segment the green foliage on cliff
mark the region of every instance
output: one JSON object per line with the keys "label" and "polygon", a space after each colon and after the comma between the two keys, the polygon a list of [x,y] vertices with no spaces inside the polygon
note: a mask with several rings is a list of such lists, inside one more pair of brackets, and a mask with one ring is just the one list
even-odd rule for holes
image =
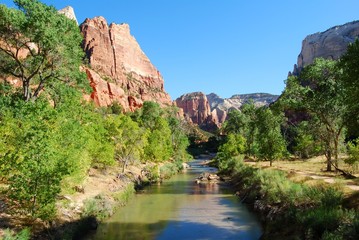
{"label": "green foliage on cliff", "polygon": [[40,96],[36,102],[27,102],[9,86],[5,84],[0,84],[0,131],[2,138],[0,138],[0,169],[1,181],[6,185],[5,192],[14,213],[29,215],[33,218],[41,218],[48,221],[56,216],[55,204],[57,195],[62,191],[67,191],[83,181],[87,174],[88,169],[92,166],[103,168],[117,164],[124,171],[127,165],[146,161],[161,162],[170,160],[177,161],[183,161],[188,156],[184,154],[188,142],[185,137],[176,126],[180,123],[173,119],[169,119],[158,105],[149,104],[157,107],[156,111],[163,113],[150,120],[153,125],[144,124],[146,117],[140,110],[138,122],[127,115],[106,113],[82,101],[82,94],[73,88],[63,85],[61,99],[54,108],[45,97]]}
{"label": "green foliage on cliff", "polygon": [[1,74],[17,78],[22,81],[22,96],[25,101],[36,100],[45,87],[49,94],[54,95],[58,95],[58,83],[83,85],[86,79],[80,74],[79,69],[84,54],[80,46],[82,39],[79,29],[75,21],[69,19],[62,14],[58,13],[55,8],[46,5],[37,0],[13,0],[18,9],[7,8],[5,5],[0,5],[0,46],[0,70]]}

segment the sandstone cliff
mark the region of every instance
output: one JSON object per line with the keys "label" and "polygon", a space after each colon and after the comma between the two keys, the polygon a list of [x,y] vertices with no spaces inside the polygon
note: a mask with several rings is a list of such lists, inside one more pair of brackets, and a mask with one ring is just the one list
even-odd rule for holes
{"label": "sandstone cliff", "polygon": [[242,105],[252,100],[256,106],[260,107],[261,106],[268,105],[273,102],[276,101],[279,96],[265,93],[244,94],[240,95],[240,94],[232,96],[231,98],[222,98],[214,93],[207,95],[201,92],[196,92],[192,93],[186,94],[176,99],[176,104],[179,108],[183,110],[184,116],[186,119],[195,124],[199,125],[202,129],[211,131],[220,128],[226,119],[228,111],[234,109],[239,110]]}
{"label": "sandstone cliff", "polygon": [[71,6],[68,6],[58,11],[59,13],[63,14],[68,18],[74,20],[77,24],[78,26],[78,23],[74,10]]}
{"label": "sandstone cliff", "polygon": [[205,94],[201,92],[193,92],[195,93],[191,93],[185,94],[175,100],[175,102],[176,106],[182,109],[183,109],[184,117],[190,122],[198,125],[202,125],[207,119],[211,114],[210,107],[209,103]]}
{"label": "sandstone cliff", "polygon": [[328,59],[337,59],[345,53],[347,49],[348,44],[354,42],[357,37],[359,37],[359,21],[356,21],[333,27],[323,32],[316,33],[308,36],[303,40],[302,44],[302,48],[300,53],[298,57],[297,63],[294,67],[294,71],[290,74],[298,75],[303,68],[313,62],[315,58],[322,57]]}
{"label": "sandstone cliff", "polygon": [[148,58],[141,49],[135,38],[131,35],[129,25],[125,24],[108,24],[103,17],[97,17],[93,19],[87,19],[79,26],[84,37],[83,48],[89,60],[90,68],[86,67],[84,68],[93,89],[91,97],[98,106],[107,106],[115,102],[121,103],[125,111],[131,110],[132,111],[142,106],[144,101],[154,101],[164,105],[170,105],[171,101],[170,96],[164,91],[164,82],[160,73],[152,64]]}

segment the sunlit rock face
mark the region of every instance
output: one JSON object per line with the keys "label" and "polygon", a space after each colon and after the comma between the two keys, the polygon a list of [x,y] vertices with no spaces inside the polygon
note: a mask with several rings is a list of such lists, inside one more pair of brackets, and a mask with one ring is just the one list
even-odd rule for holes
{"label": "sunlit rock face", "polygon": [[277,100],[278,95],[274,95],[265,93],[241,94],[234,95],[230,98],[220,98],[217,94],[213,93],[206,95],[201,92],[195,92],[191,93],[185,94],[175,100],[176,106],[183,110],[184,117],[190,122],[198,125],[205,130],[212,131],[220,128],[226,119],[229,111],[233,109],[239,110],[242,105],[251,101],[258,107],[268,105],[273,102]]}
{"label": "sunlit rock face", "polygon": [[63,14],[68,18],[73,20],[76,21],[76,22],[78,26],[78,23],[74,10],[71,6],[68,6],[58,11],[59,13]]}
{"label": "sunlit rock face", "polygon": [[175,102],[176,106],[182,109],[183,109],[184,117],[190,122],[198,125],[202,125],[207,119],[211,114],[209,103],[205,94],[201,92],[195,92],[191,93],[185,94],[175,100]]}
{"label": "sunlit rock face", "polygon": [[97,17],[92,19],[87,19],[80,25],[80,29],[84,37],[83,48],[89,60],[90,68],[85,68],[88,77],[94,92],[90,97],[100,106],[106,106],[110,105],[114,102],[120,103],[126,111],[130,110],[132,111],[142,106],[144,101],[154,101],[162,105],[171,105],[171,101],[170,96],[164,91],[164,81],[161,75],[141,49],[135,38],[130,33],[129,25],[125,24],[113,24],[108,25],[107,21],[102,17]]}
{"label": "sunlit rock face", "polygon": [[297,76],[303,68],[308,65],[313,63],[314,59],[320,57],[327,59],[332,59],[336,60],[340,57],[346,52],[348,44],[353,43],[358,36],[359,38],[359,21],[356,21],[333,27],[323,32],[319,32],[308,36],[303,40],[302,44],[302,48],[300,53],[298,57],[297,63],[294,67],[292,74]]}

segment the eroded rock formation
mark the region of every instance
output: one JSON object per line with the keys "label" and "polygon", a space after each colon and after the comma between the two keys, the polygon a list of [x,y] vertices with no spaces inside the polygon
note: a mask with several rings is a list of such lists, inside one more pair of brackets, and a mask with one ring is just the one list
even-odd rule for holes
{"label": "eroded rock formation", "polygon": [[196,92],[183,95],[176,100],[176,104],[179,108],[183,110],[184,117],[191,122],[198,125],[205,130],[212,131],[217,129],[221,127],[227,117],[228,111],[234,109],[239,110],[242,105],[252,100],[257,107],[268,105],[273,102],[276,101],[279,96],[265,93],[241,94],[234,95],[230,98],[220,98],[217,94],[213,93],[206,95],[201,92]]}
{"label": "eroded rock formation", "polygon": [[294,67],[294,71],[290,74],[298,75],[303,68],[313,62],[315,58],[322,57],[328,59],[337,59],[343,55],[346,52],[348,44],[354,42],[357,37],[359,37],[359,21],[356,21],[333,27],[323,32],[316,33],[308,36],[303,40],[301,52],[298,57],[297,63]]}
{"label": "eroded rock formation", "polygon": [[190,122],[195,124],[202,125],[207,119],[211,114],[210,107],[209,103],[205,94],[201,92],[193,92],[195,93],[190,93],[182,95],[181,97],[177,98],[175,102],[177,107],[183,109],[184,115],[185,118]]}
{"label": "eroded rock formation", "polygon": [[125,111],[132,110],[141,107],[144,101],[155,101],[162,105],[170,105],[171,101],[170,96],[164,91],[164,82],[160,73],[152,64],[148,58],[141,49],[135,38],[131,35],[129,25],[125,24],[113,24],[108,25],[107,21],[102,17],[98,17],[91,19],[87,19],[79,26],[84,37],[83,48],[87,55],[91,69],[84,67],[90,81],[93,91],[91,98],[100,106],[106,106],[110,105],[114,102],[118,102],[123,106]]}
{"label": "eroded rock formation", "polygon": [[76,21],[76,22],[78,26],[78,23],[74,10],[71,6],[68,6],[58,11],[59,13],[63,14],[68,18],[73,20]]}

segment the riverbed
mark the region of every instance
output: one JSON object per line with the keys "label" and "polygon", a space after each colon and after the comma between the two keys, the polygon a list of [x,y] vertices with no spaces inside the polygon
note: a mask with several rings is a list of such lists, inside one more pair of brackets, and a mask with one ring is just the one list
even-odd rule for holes
{"label": "riverbed", "polygon": [[126,206],[121,208],[110,218],[100,225],[95,233],[86,240],[101,240],[124,239],[128,240],[135,239],[147,240],[184,239],[244,239],[248,240],[260,238],[262,231],[260,223],[256,216],[247,209],[245,205],[241,204],[239,200],[225,183],[196,183],[195,179],[203,172],[216,172],[215,168],[208,167],[201,164],[206,159],[198,159],[190,163],[190,168],[182,173],[175,176],[159,185],[153,185],[148,187],[142,192],[134,196]]}

